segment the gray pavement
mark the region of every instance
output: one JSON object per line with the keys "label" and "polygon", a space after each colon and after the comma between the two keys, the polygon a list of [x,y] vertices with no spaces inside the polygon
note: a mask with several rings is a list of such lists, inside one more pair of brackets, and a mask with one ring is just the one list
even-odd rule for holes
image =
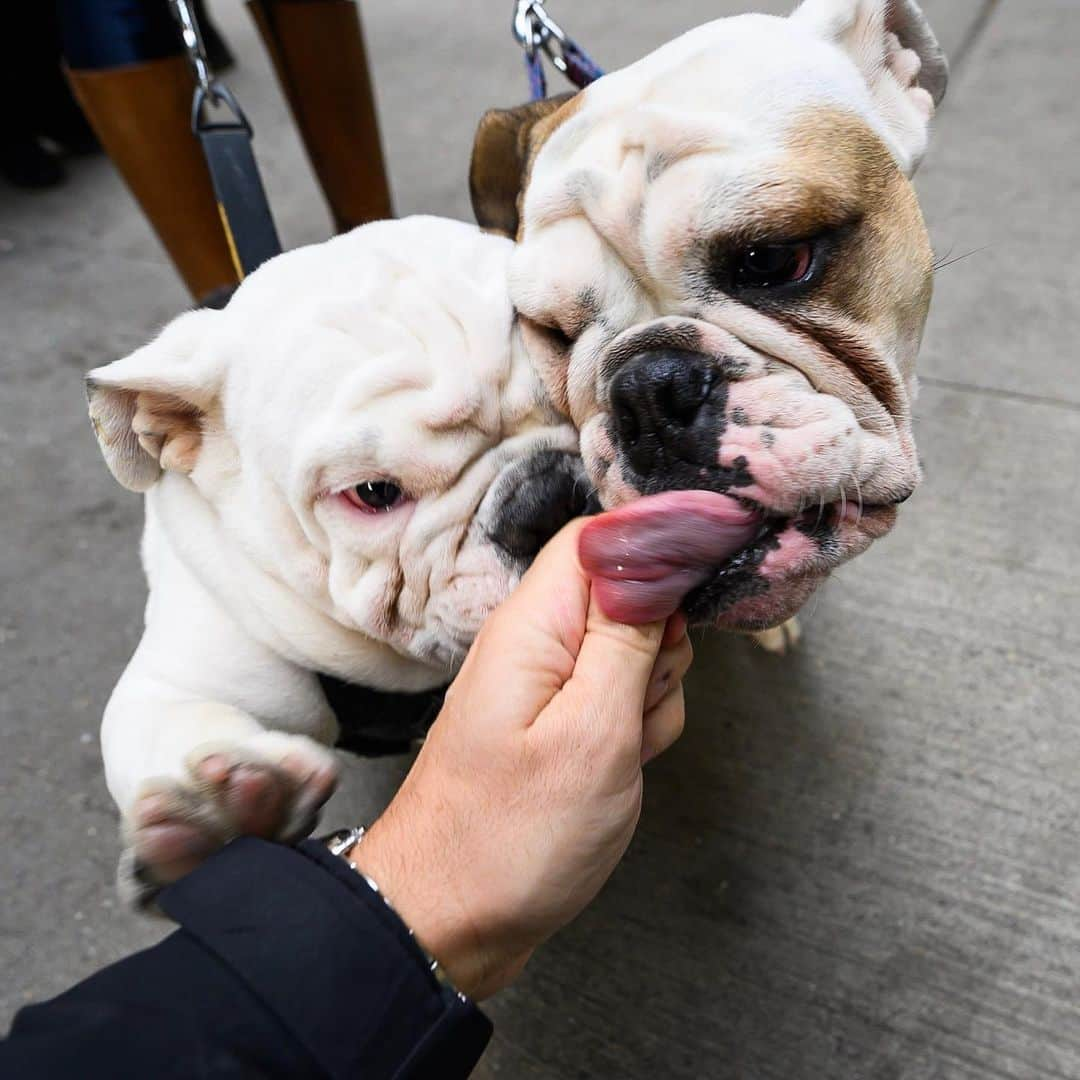
{"label": "gray pavement", "polygon": [[[1075,337],[1080,318],[1077,82],[1080,9],[1073,0],[925,0],[949,50],[963,56],[920,188],[938,252],[971,256],[942,271],[924,354],[918,429],[929,480],[893,535],[836,577],[812,605],[801,652],[779,660],[738,639],[703,638],[690,684],[688,733],[649,773],[643,824],[628,857],[595,907],[537,957],[520,983],[488,1006],[498,1029],[479,1075],[518,1078],[736,1078],[740,1080],[1076,1080],[1080,1075],[1080,654],[1080,495],[1080,394]],[[95,732],[105,698],[138,637],[144,591],[136,553],[141,504],[111,483],[86,424],[80,373],[131,348],[186,303],[182,288],[106,162],[83,162],[67,189],[35,197],[0,190],[0,814],[5,842],[0,940],[0,1027],[23,1001],[44,996],[162,932],[116,908],[111,883],[116,847],[114,811],[102,783]],[[472,127],[482,108],[524,98],[521,64],[505,37],[508,3],[465,0],[442,6],[399,0],[367,6],[367,23],[398,208],[468,217],[464,178]],[[214,6],[243,64],[229,80],[254,119],[272,201],[288,245],[325,237],[329,225],[270,73],[239,4]],[[551,3],[603,63],[622,64],[687,26],[742,7],[739,2]],[[348,781],[329,811],[333,823],[372,817],[391,795],[404,764],[350,762]]]}

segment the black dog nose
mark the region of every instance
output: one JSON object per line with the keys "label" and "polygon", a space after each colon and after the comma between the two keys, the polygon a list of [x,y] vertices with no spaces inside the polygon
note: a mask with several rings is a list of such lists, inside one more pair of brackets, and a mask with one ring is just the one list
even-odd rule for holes
{"label": "black dog nose", "polygon": [[617,443],[637,473],[647,477],[670,459],[697,460],[695,451],[703,433],[697,426],[699,416],[712,388],[714,363],[702,354],[679,350],[659,350],[638,354],[620,368],[612,382],[611,405]]}

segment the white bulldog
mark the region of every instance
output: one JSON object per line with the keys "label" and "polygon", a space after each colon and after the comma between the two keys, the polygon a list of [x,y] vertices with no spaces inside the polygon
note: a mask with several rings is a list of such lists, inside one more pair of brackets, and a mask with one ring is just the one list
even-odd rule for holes
{"label": "white bulldog", "polygon": [[[479,223],[517,238],[510,288],[529,348],[555,402],[580,428],[583,460],[605,506],[617,507],[648,494],[626,520],[643,541],[593,561],[613,574],[660,573],[651,561],[668,553],[666,591],[687,590],[683,605],[694,620],[743,631],[776,627],[793,615],[830,571],[887,532],[921,478],[911,425],[916,360],[932,290],[932,254],[910,179],[926,150],[930,121],[948,82],[945,58],[914,0],[805,0],[788,19],[754,15],[722,19],[694,30],[570,98],[486,114],[478,132],[470,180]],[[720,521],[735,522],[741,512],[755,515],[761,526],[751,544],[733,560],[711,566],[703,536]]]}
{"label": "white bulldog", "polygon": [[319,676],[386,690],[417,691],[447,683],[487,614],[506,596],[544,540],[585,506],[575,431],[553,408],[524,351],[506,292],[511,243],[465,224],[428,217],[378,223],[272,260],[245,281],[224,311],[195,310],[178,318],[151,344],[87,376],[91,418],[109,468],[124,487],[147,493],[143,560],[150,587],[144,636],[107,705],[101,734],[108,786],[123,814],[126,843],[121,882],[137,901],[182,874],[232,835],[245,832],[288,840],[309,831],[336,778],[332,747],[340,732]]}

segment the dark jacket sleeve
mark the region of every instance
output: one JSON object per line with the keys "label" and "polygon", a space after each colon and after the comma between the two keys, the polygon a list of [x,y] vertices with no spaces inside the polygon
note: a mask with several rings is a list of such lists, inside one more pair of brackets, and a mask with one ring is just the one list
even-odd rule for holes
{"label": "dark jacket sleeve", "polygon": [[112,965],[49,1002],[21,1010],[0,1050],[0,1077],[24,1080],[79,1078],[154,1078],[250,1077],[451,1080],[469,1075],[490,1037],[491,1024],[468,1000],[436,981],[401,921],[347,864],[313,841],[294,849],[249,838],[236,841],[162,894],[158,903],[181,927],[158,945]]}

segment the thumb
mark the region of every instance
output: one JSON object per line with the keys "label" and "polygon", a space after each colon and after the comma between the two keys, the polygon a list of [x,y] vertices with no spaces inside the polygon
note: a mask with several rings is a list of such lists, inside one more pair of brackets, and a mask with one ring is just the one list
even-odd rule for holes
{"label": "thumb", "polygon": [[614,621],[606,615],[597,599],[596,590],[591,588],[585,631],[574,672],[574,679],[584,678],[593,686],[609,688],[613,696],[610,704],[640,720],[657,656],[661,648],[665,630],[665,621],[631,625]]}
{"label": "thumb", "polygon": [[577,519],[565,527],[545,546],[517,588],[489,622],[498,625],[503,654],[514,653],[539,669],[549,669],[558,686],[570,681],[587,696],[608,698],[619,714],[631,713],[640,721],[653,666],[663,641],[664,621],[633,626],[617,622],[605,614],[579,555],[581,534],[589,519]]}

